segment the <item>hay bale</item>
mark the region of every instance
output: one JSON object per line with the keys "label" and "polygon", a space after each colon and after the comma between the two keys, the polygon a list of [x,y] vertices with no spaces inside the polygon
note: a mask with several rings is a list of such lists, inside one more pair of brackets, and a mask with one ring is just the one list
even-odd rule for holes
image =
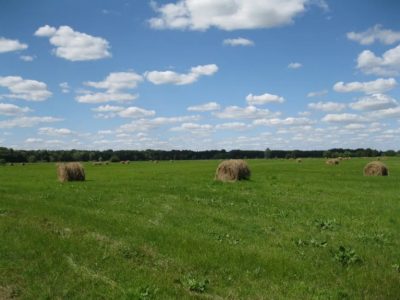
{"label": "hay bale", "polygon": [[230,160],[226,160],[221,162],[218,166],[215,176],[215,180],[224,181],[224,182],[229,181],[234,181],[246,179],[249,179],[251,175],[251,172],[247,163],[243,160],[236,159],[232,159]]}
{"label": "hay bale", "polygon": [[388,168],[384,164],[379,161],[372,161],[365,166],[363,172],[365,177],[366,176],[388,176]]}
{"label": "hay bale", "polygon": [[75,162],[71,162],[73,163],[61,163],[57,165],[57,171],[58,179],[60,182],[73,181],[84,181],[85,179],[85,173],[82,164]]}
{"label": "hay bale", "polygon": [[326,164],[331,165],[338,165],[340,161],[337,159],[328,159],[326,162]]}
{"label": "hay bale", "polygon": [[297,161],[297,163],[302,163],[302,159],[298,158]]}

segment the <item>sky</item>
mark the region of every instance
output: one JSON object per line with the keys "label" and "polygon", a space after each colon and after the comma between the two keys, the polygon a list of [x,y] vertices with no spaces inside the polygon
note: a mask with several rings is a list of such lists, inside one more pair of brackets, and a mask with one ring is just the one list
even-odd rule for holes
{"label": "sky", "polygon": [[381,150],[400,149],[400,24],[398,20],[400,1],[392,0],[145,0],[12,0],[0,0],[0,146],[18,149],[133,149],[189,149],[193,150],[224,149],[262,150],[267,149],[317,149],[370,147]]}

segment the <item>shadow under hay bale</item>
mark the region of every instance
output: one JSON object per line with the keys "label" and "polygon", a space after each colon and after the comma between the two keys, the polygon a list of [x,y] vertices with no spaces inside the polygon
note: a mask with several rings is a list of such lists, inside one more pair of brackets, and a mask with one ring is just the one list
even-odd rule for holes
{"label": "shadow under hay bale", "polygon": [[384,164],[379,161],[374,161],[369,163],[364,167],[363,174],[364,172],[364,176],[388,176],[388,168]]}
{"label": "shadow under hay bale", "polygon": [[337,159],[328,159],[326,162],[327,165],[338,165],[340,161]]}
{"label": "shadow under hay bale", "polygon": [[218,167],[216,171],[215,178],[215,180],[217,180],[225,182],[230,181],[230,182],[240,180],[246,180],[250,178],[251,174],[251,172],[248,165],[244,160],[232,159],[230,160],[226,160],[221,162]]}
{"label": "shadow under hay bale", "polygon": [[85,181],[85,172],[83,167],[82,164],[75,162],[71,163],[61,163],[57,165],[57,170],[58,180],[61,182],[74,181]]}

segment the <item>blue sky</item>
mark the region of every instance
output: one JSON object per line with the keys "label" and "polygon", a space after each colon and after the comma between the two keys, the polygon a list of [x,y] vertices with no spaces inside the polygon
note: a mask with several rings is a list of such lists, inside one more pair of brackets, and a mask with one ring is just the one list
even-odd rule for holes
{"label": "blue sky", "polygon": [[191,149],[326,149],[336,147],[371,147],[379,149],[398,149],[400,128],[399,82],[400,66],[400,2],[392,0],[351,1],[307,0],[180,0],[159,1],[97,0],[40,1],[15,0],[0,2],[0,145],[21,149]]}

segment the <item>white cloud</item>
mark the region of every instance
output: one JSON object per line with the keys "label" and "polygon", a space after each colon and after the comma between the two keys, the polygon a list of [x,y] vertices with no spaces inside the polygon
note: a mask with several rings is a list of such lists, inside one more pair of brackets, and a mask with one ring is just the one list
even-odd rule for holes
{"label": "white cloud", "polygon": [[328,94],[328,91],[326,90],[320,90],[322,91],[317,91],[309,92],[307,95],[307,97],[311,97],[309,98],[316,97],[320,97],[324,96]]}
{"label": "white cloud", "polygon": [[142,132],[147,131],[158,128],[165,125],[175,124],[176,123],[193,122],[199,120],[199,116],[194,115],[194,116],[169,117],[159,117],[151,119],[139,119],[127,124],[121,125],[118,130],[120,132]]}
{"label": "white cloud", "polygon": [[73,30],[70,26],[61,26],[57,28],[46,25],[39,28],[35,33],[36,36],[43,37],[50,37],[50,42],[54,47],[53,52],[56,56],[72,61],[78,61],[95,60],[110,57],[112,53],[108,52],[110,47],[108,41],[100,37],[96,37]]}
{"label": "white cloud", "polygon": [[105,92],[100,92],[84,91],[83,95],[79,95],[75,98],[78,102],[83,103],[101,103],[114,101],[118,102],[131,101],[135,100],[139,96],[136,94],[132,94],[124,91],[130,89],[136,88],[139,82],[143,80],[142,76],[133,72],[115,72],[110,74],[102,81],[96,82],[92,81],[84,82],[84,85],[98,89],[105,89]]}
{"label": "white cloud", "polygon": [[50,123],[60,121],[63,119],[51,117],[48,116],[42,117],[33,116],[35,117],[19,117],[12,119],[1,121],[0,122],[0,128],[11,128],[20,127],[24,128],[28,127],[32,127],[42,123]]}
{"label": "white cloud", "polygon": [[398,46],[387,51],[383,53],[382,57],[376,56],[373,52],[369,50],[365,50],[358,55],[357,62],[357,68],[366,74],[371,74],[381,76],[397,76],[400,72],[400,44]]}
{"label": "white cloud", "polygon": [[3,38],[5,37],[0,37],[0,53],[11,52],[13,51],[24,50],[28,48],[28,45],[20,42],[18,40],[14,40]]}
{"label": "white cloud", "polygon": [[383,29],[382,25],[378,24],[371,28],[370,28],[363,32],[351,32],[347,33],[347,38],[353,41],[359,42],[362,45],[368,45],[372,44],[377,41],[381,42],[382,44],[389,45],[400,41],[400,32],[393,31],[389,29]]}
{"label": "white cloud", "polygon": [[310,109],[327,112],[337,112],[341,111],[346,108],[346,105],[342,103],[332,102],[317,102],[315,103],[309,103],[308,106]]}
{"label": "white cloud", "polygon": [[191,106],[186,109],[189,111],[196,111],[200,112],[213,111],[218,110],[220,109],[220,105],[218,103],[214,102],[208,102],[210,103],[200,104],[202,105]]}
{"label": "white cloud", "polygon": [[183,85],[190,84],[195,82],[202,76],[210,76],[218,71],[218,66],[214,64],[210,64],[206,65],[201,65],[194,67],[192,67],[189,73],[183,74],[177,73],[173,71],[149,71],[144,74],[147,80],[157,85],[164,84],[168,84]]}
{"label": "white cloud", "polygon": [[178,127],[174,127],[169,130],[174,131],[187,131],[193,134],[207,134],[211,133],[214,129],[212,125],[207,124],[187,123],[183,123]]}
{"label": "white cloud", "polygon": [[239,38],[229,39],[225,39],[223,42],[224,45],[235,46],[254,46],[254,42],[251,40],[240,37]]}
{"label": "white cloud", "polygon": [[70,87],[68,83],[69,82],[63,82],[59,84],[59,86],[61,89],[62,93],[69,93],[70,91]]}
{"label": "white cloud", "polygon": [[29,112],[32,111],[30,108],[26,107],[21,107],[13,104],[1,103],[0,104],[0,115],[13,116],[21,115]]}
{"label": "white cloud", "polygon": [[118,115],[125,118],[137,118],[150,117],[155,115],[155,111],[153,110],[148,110],[137,107],[129,107],[119,112]]}
{"label": "white cloud", "polygon": [[169,3],[161,6],[153,5],[153,7],[160,16],[149,20],[150,26],[157,29],[177,29],[206,30],[213,27],[225,30],[268,28],[291,24],[296,16],[302,14],[306,9],[307,0],[271,0],[267,1],[231,0],[216,1],[210,0],[181,0],[175,3]]}
{"label": "white cloud", "polygon": [[92,104],[110,102],[129,102],[134,100],[137,99],[138,95],[134,94],[124,93],[89,93],[91,94],[80,95],[75,98],[79,103],[85,103]]}
{"label": "white cloud", "polygon": [[125,108],[121,106],[103,105],[96,108],[91,109],[96,112],[119,112],[125,109]]}
{"label": "white cloud", "polygon": [[393,98],[387,95],[383,94],[373,94],[362,98],[355,102],[349,104],[349,105],[352,109],[359,110],[370,110],[368,111],[377,110],[392,108],[398,106],[398,105],[397,101]]}
{"label": "white cloud", "polygon": [[12,94],[6,94],[0,95],[0,99],[5,97],[15,99],[21,99],[29,101],[43,101],[50,97],[53,94],[47,90],[47,85],[42,82],[34,80],[28,80],[18,76],[8,76],[4,77],[0,77],[0,87],[4,87],[8,89]]}
{"label": "white cloud", "polygon": [[213,114],[217,117],[223,119],[254,119],[267,117],[273,115],[273,113],[267,109],[260,109],[254,106],[241,107],[237,106],[227,106],[223,111],[219,112],[214,112]]}
{"label": "white cloud", "polygon": [[293,62],[289,64],[288,67],[290,69],[298,69],[302,67],[303,65],[301,63],[297,62]]}
{"label": "white cloud", "polygon": [[289,118],[281,119],[277,118],[267,119],[258,119],[253,122],[254,125],[275,126],[300,126],[311,125],[315,123],[314,121],[308,118],[302,117],[297,118],[293,117],[287,117]]}
{"label": "white cloud", "polygon": [[286,100],[284,98],[280,96],[267,93],[260,95],[254,95],[250,93],[251,94],[247,95],[246,100],[249,105],[261,105],[271,103],[282,103]]}
{"label": "white cloud", "polygon": [[65,128],[63,128],[44,127],[38,129],[38,133],[41,135],[56,136],[67,136],[72,134],[74,132],[69,129]]}
{"label": "white cloud", "polygon": [[28,138],[24,141],[27,143],[41,143],[45,140],[38,138]]}
{"label": "white cloud", "polygon": [[215,128],[218,130],[245,130],[250,128],[251,126],[245,123],[241,122],[227,122],[229,123],[224,123],[216,125]]}
{"label": "white cloud", "polygon": [[344,113],[342,114],[328,114],[322,118],[322,121],[332,123],[361,123],[366,122],[369,120],[368,119],[362,116],[356,114]]}
{"label": "white cloud", "polygon": [[381,119],[390,118],[400,118],[400,106],[396,106],[396,107],[380,110],[379,110],[369,113],[369,117],[374,118],[383,118]]}
{"label": "white cloud", "polygon": [[390,90],[396,87],[398,82],[393,78],[384,79],[380,78],[374,81],[364,82],[349,82],[351,83],[338,82],[334,85],[333,89],[337,92],[345,93],[354,92],[363,92],[367,94],[382,93]]}
{"label": "white cloud", "polygon": [[142,76],[134,72],[113,72],[108,75],[105,80],[97,82],[89,81],[84,83],[84,85],[95,88],[100,89],[105,89],[108,93],[117,92],[126,89],[131,89],[136,88],[139,82],[143,81]]}
{"label": "white cloud", "polygon": [[22,61],[28,62],[32,62],[36,57],[31,55],[21,55],[20,58]]}

